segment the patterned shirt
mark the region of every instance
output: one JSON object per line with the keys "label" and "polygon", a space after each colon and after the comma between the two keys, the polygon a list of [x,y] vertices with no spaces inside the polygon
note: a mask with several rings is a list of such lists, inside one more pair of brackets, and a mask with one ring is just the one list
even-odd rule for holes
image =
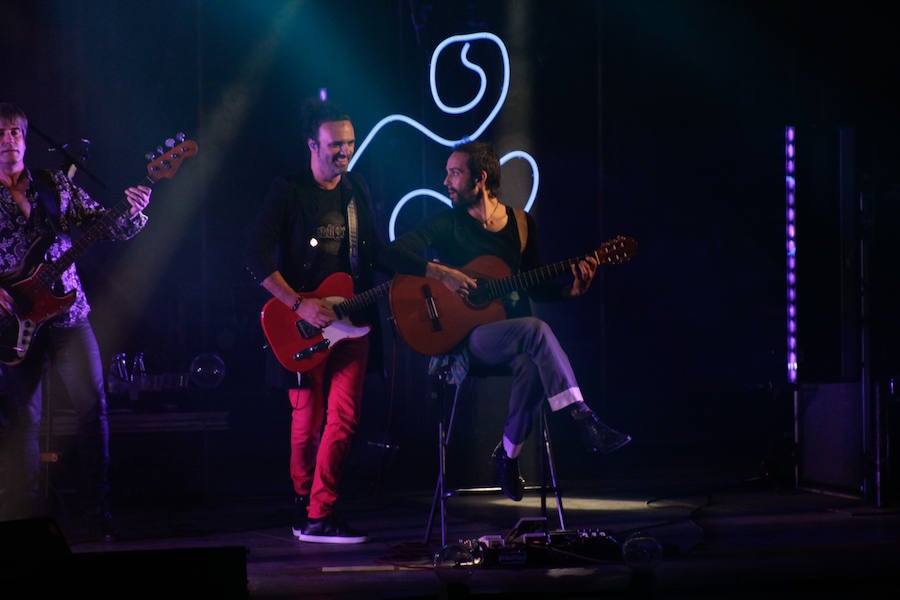
{"label": "patterned shirt", "polygon": [[[23,175],[30,181],[26,197],[32,208],[31,215],[26,219],[6,186],[0,185],[0,283],[10,285],[28,277],[39,264],[55,262],[72,247],[72,231],[94,224],[110,214],[106,208],[91,199],[88,193],[70,181],[62,170],[49,171],[56,192],[48,200],[52,211],[45,210],[44,203],[38,201],[38,187],[31,172],[27,168]],[[53,286],[52,293],[59,296],[75,290],[76,296],[72,306],[52,320],[55,324],[71,325],[87,318],[90,308],[73,261]],[[100,230],[100,239],[128,240],[144,228],[149,218],[141,212],[130,218],[126,210],[111,226]],[[47,243],[48,247],[42,256],[29,255],[30,251],[36,253]],[[50,216],[47,212],[58,212],[58,216]]]}

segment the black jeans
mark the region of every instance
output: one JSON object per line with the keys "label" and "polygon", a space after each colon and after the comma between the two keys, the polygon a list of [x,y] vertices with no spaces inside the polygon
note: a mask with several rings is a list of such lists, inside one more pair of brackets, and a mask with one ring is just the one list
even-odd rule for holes
{"label": "black jeans", "polygon": [[[43,401],[44,374],[50,375],[62,388],[53,390],[54,398],[67,399],[69,407],[75,411],[77,426],[77,442],[82,508],[91,511],[108,511],[109,438],[103,368],[97,340],[89,321],[84,321],[72,327],[46,325],[39,330],[23,362],[17,365],[0,367],[0,519],[18,519],[46,514],[40,487],[40,435]],[[64,397],[56,392],[65,392]]]}

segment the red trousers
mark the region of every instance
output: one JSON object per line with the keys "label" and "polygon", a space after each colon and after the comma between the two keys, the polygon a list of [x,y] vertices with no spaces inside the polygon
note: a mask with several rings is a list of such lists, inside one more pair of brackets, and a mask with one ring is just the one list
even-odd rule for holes
{"label": "red trousers", "polygon": [[331,348],[328,358],[321,366],[302,375],[303,383],[301,388],[287,390],[292,407],[290,457],[290,473],[296,495],[309,495],[308,517],[321,518],[332,514],[337,499],[342,470],[359,421],[369,349],[369,337],[355,339],[344,339]]}

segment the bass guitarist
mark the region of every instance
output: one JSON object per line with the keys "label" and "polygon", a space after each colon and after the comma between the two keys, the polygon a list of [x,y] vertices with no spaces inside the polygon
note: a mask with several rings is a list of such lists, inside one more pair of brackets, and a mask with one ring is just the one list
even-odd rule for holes
{"label": "bass guitarist", "polygon": [[[107,413],[102,362],[95,334],[89,321],[90,306],[73,262],[56,281],[41,281],[43,266],[56,260],[73,247],[72,233],[101,220],[109,221],[103,235],[114,240],[128,240],[144,228],[149,218],[142,212],[148,205],[152,188],[143,185],[127,188],[124,193],[129,208],[116,218],[71,181],[62,170],[29,170],[24,163],[28,122],[25,112],[11,103],[0,103],[0,290],[0,474],[0,519],[22,518],[46,514],[39,491],[40,459],[39,435],[42,407],[42,377],[45,373],[59,380],[77,416],[77,435],[81,482],[84,534],[111,536],[112,527],[108,495],[109,451]],[[44,306],[54,306],[45,322],[36,322],[26,314],[39,313]]]}
{"label": "bass guitarist", "polygon": [[[517,461],[543,402],[547,401],[552,411],[565,411],[579,424],[590,451],[608,453],[623,447],[632,438],[604,424],[585,402],[566,354],[548,324],[532,315],[529,298],[518,291],[510,291],[494,320],[484,319],[482,311],[472,309],[472,328],[459,331],[461,341],[446,353],[432,358],[431,366],[449,365],[455,381],[461,381],[470,367],[511,370],[513,378],[508,414],[501,438],[491,456],[501,490],[514,502],[522,499],[525,485]],[[502,204],[499,198],[501,164],[491,145],[483,142],[467,142],[457,146],[447,160],[444,184],[454,206],[427,219],[416,228],[400,237],[386,249],[387,261],[396,273],[423,277],[459,296],[460,311],[468,304],[479,305],[478,273],[466,268],[489,256],[500,260],[513,273],[540,265],[534,220],[525,212]],[[528,295],[535,300],[562,300],[586,294],[596,273],[599,261],[592,255],[572,263],[570,282],[553,281],[533,288]],[[439,290],[429,284],[413,286],[431,297],[418,299],[432,306],[435,336],[455,333],[448,330],[466,323],[445,304],[439,309],[433,304]],[[391,310],[402,336],[404,313],[398,307],[408,299],[398,297],[400,275],[396,275],[391,292]],[[436,254],[436,260],[427,261],[423,256],[427,250]],[[412,340],[414,349],[419,340]]]}

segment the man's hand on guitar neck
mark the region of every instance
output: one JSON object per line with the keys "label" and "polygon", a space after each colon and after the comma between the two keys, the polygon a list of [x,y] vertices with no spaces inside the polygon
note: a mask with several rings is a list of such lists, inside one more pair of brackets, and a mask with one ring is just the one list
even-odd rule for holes
{"label": "man's hand on guitar neck", "polygon": [[145,209],[149,204],[150,198],[153,190],[147,186],[141,185],[127,188],[124,193],[128,202],[131,206],[130,211],[130,216],[133,217]]}
{"label": "man's hand on guitar neck", "polygon": [[572,271],[574,278],[573,282],[564,294],[569,297],[575,297],[580,296],[587,292],[596,274],[599,264],[596,258],[589,255],[572,265]]}
{"label": "man's hand on guitar neck", "polygon": [[446,288],[462,297],[466,297],[473,290],[478,286],[476,280],[470,277],[461,271],[444,265],[434,261],[428,263],[426,270],[426,277],[436,279],[442,282]]}

